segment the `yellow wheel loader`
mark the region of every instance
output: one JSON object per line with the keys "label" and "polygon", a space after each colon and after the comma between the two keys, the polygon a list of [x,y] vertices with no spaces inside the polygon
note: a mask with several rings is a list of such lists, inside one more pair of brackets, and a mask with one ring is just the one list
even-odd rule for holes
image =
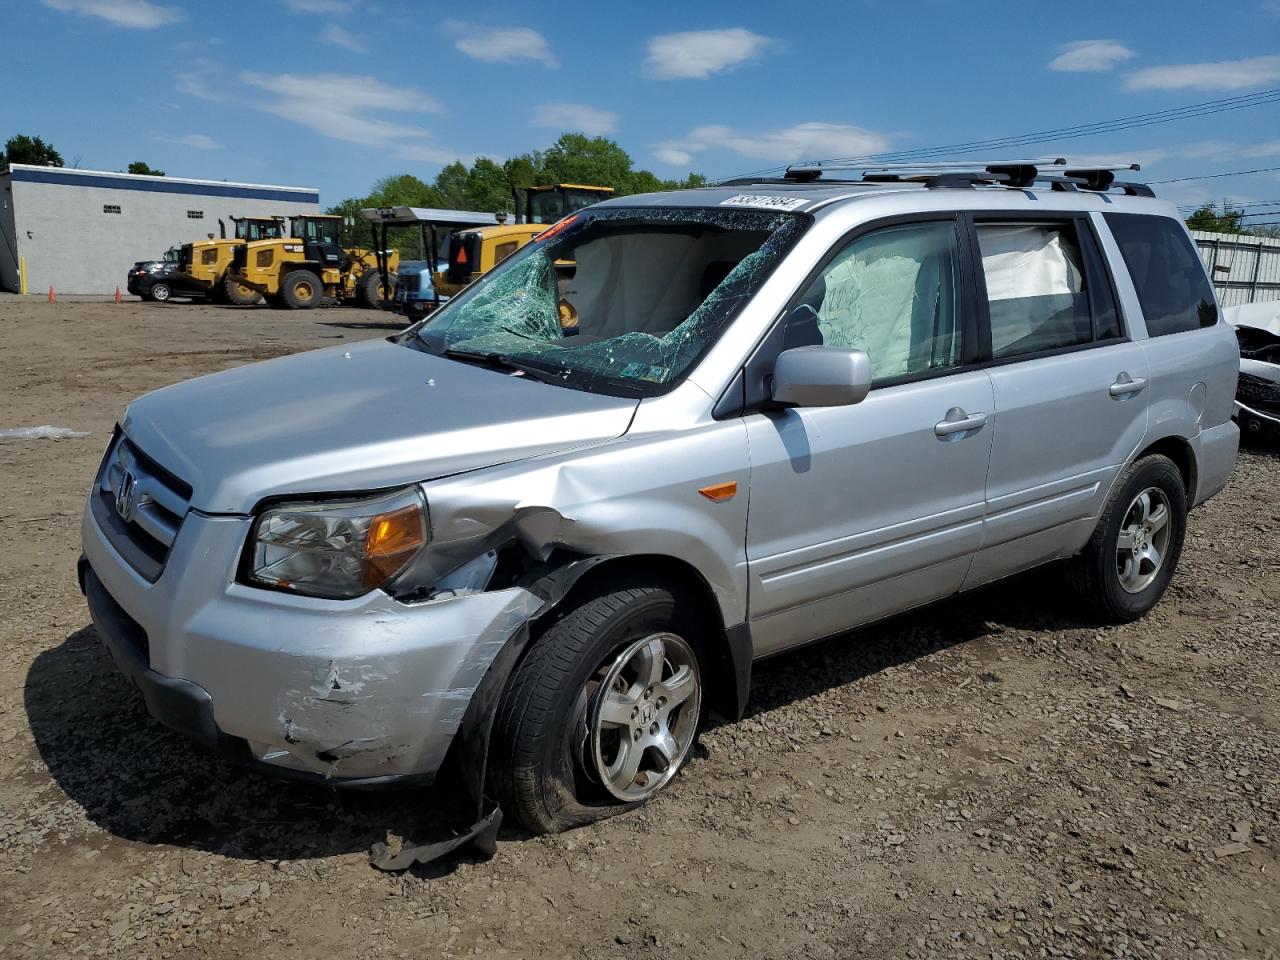
{"label": "yellow wheel loader", "polygon": [[435,289],[441,298],[451,297],[462,290],[467,284],[528,243],[552,224],[578,210],[609,198],[614,192],[613,188],[566,183],[512,190],[515,203],[515,223],[455,231],[449,238],[448,266],[434,276]]}
{"label": "yellow wheel loader", "polygon": [[[393,294],[399,255],[397,251],[385,251],[380,255],[362,248],[343,248],[341,242],[342,218],[331,215],[307,215],[292,218],[290,236],[265,239],[236,248],[227,275],[231,282],[261,294],[272,307],[307,310],[328,298],[375,308]],[[379,259],[385,260],[385,272],[380,268]]]}
{"label": "yellow wheel loader", "polygon": [[229,280],[227,273],[236,248],[246,243],[283,236],[285,229],[285,218],[277,216],[264,218],[256,217],[231,217],[234,227],[234,237],[227,238],[225,223],[219,219],[220,237],[185,244],[180,248],[177,271],[191,288],[205,290],[210,298],[216,301],[244,305],[256,303],[260,298],[259,292]]}

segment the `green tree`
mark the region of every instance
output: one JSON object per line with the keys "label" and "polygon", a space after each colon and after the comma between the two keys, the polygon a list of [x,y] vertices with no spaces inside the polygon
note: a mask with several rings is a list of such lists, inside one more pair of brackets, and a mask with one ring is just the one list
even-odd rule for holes
{"label": "green tree", "polygon": [[611,187],[621,194],[634,193],[634,173],[630,156],[615,142],[604,137],[589,138],[581,133],[565,133],[541,157],[544,182],[555,183],[567,182]]}
{"label": "green tree", "polygon": [[441,207],[449,209],[466,209],[468,181],[468,169],[459,161],[455,161],[442,169],[435,179],[434,186],[439,196]]}
{"label": "green tree", "polygon": [[1243,210],[1231,208],[1225,200],[1220,214],[1211,203],[1205,203],[1189,216],[1186,221],[1189,229],[1225,233],[1240,234],[1246,232],[1242,227]]}
{"label": "green tree", "polygon": [[511,207],[511,184],[505,169],[494,161],[486,157],[478,157],[467,174],[466,201],[466,208],[478,211],[498,213],[507,210]]}
{"label": "green tree", "polygon": [[40,138],[17,133],[7,141],[3,151],[0,151],[0,172],[8,170],[10,163],[57,167],[64,166],[63,158],[54,147]]}
{"label": "green tree", "polygon": [[366,206],[389,206],[436,207],[440,205],[439,191],[416,176],[409,174],[385,177],[375,183],[373,190],[367,199]]}
{"label": "green tree", "polygon": [[512,187],[521,188],[538,185],[542,180],[539,174],[541,163],[541,155],[536,151],[508,159],[502,166],[508,182]]}
{"label": "green tree", "polygon": [[165,171],[150,167],[147,163],[141,161],[134,161],[129,164],[126,171],[131,174],[161,177],[165,177]]}

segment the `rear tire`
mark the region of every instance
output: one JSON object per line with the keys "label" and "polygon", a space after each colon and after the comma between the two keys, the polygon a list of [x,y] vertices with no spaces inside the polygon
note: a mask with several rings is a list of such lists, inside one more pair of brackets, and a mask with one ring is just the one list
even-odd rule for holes
{"label": "rear tire", "polygon": [[1187,501],[1183,478],[1175,463],[1163,455],[1149,455],[1131,465],[1118,479],[1088,545],[1073,562],[1070,578],[1083,599],[1101,619],[1116,623],[1131,622],[1146,614],[1162,597],[1176,569],[1185,536]]}
{"label": "rear tire", "polygon": [[557,832],[636,808],[667,786],[692,752],[703,718],[704,703],[701,659],[690,641],[699,635],[699,622],[686,613],[693,607],[670,588],[636,581],[613,581],[566,612],[532,643],[509,683],[495,721],[489,780],[504,812],[536,835]]}
{"label": "rear tire", "polygon": [[223,279],[221,290],[222,296],[231,304],[241,306],[247,306],[257,304],[262,296],[260,292],[244,285],[239,282],[232,275],[226,274]]}
{"label": "rear tire", "polygon": [[285,306],[291,309],[310,309],[316,307],[323,296],[323,286],[317,275],[305,270],[296,270],[287,274],[281,282],[279,296]]}
{"label": "rear tire", "polygon": [[169,301],[172,297],[172,290],[168,284],[158,282],[153,285],[149,292],[149,299],[156,302],[165,303]]}

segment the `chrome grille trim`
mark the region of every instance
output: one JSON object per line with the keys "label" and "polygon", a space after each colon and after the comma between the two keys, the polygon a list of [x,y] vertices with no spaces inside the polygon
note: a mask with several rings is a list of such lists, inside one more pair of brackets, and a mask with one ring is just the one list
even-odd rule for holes
{"label": "chrome grille trim", "polygon": [[[109,449],[100,470],[96,492],[113,521],[105,531],[119,552],[141,573],[153,580],[159,575],[189,507],[189,487],[160,468],[120,432]],[[122,511],[119,502],[126,474],[133,480],[126,497],[129,502]],[[121,537],[130,540],[128,545],[121,543]],[[148,561],[139,566],[143,554]]]}

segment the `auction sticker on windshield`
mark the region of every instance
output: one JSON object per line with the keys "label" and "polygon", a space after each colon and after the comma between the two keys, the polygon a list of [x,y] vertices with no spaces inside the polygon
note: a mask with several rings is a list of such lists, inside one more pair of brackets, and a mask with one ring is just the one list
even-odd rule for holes
{"label": "auction sticker on windshield", "polygon": [[793,210],[807,202],[809,198],[771,195],[737,195],[722,201],[719,205],[770,209],[788,211]]}

